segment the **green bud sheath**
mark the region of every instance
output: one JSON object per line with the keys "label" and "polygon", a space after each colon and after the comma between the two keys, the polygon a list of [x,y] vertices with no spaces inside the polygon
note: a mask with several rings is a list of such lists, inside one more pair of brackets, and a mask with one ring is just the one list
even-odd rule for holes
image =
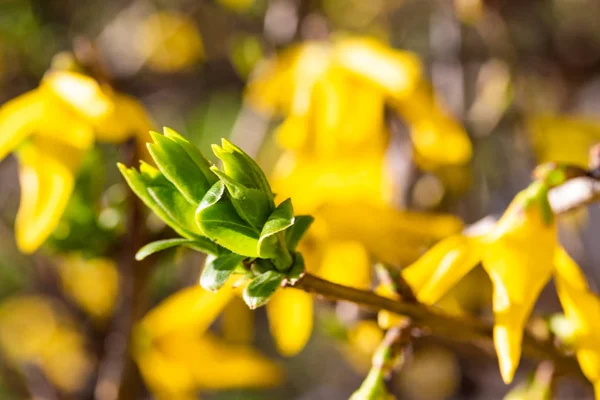
{"label": "green bud sheath", "polygon": [[210,188],[215,181],[211,182],[207,179],[206,174],[203,170],[181,145],[175,140],[155,132],[151,132],[151,136],[154,142],[147,145],[150,153],[160,170],[168,180],[172,182],[188,201],[193,204],[199,204],[205,194]]}
{"label": "green bud sheath", "polygon": [[235,181],[248,188],[258,189],[268,195],[272,203],[273,195],[269,183],[264,173],[255,161],[235,145],[225,139],[222,139],[222,148],[214,144],[212,148],[214,153],[223,163],[223,171]]}
{"label": "green bud sheath", "polygon": [[197,225],[204,234],[206,236],[218,244],[235,253],[248,257],[258,257],[258,245],[259,233],[245,222],[238,214],[231,202],[224,196],[225,186],[222,181],[218,181],[207,193],[196,210],[195,219]]}
{"label": "green bud sheath", "polygon": [[237,182],[227,175],[219,170],[215,166],[211,170],[225,185],[229,194],[229,197],[239,216],[247,222],[251,226],[260,231],[267,220],[273,210],[272,201],[267,194],[260,190],[246,187]]}

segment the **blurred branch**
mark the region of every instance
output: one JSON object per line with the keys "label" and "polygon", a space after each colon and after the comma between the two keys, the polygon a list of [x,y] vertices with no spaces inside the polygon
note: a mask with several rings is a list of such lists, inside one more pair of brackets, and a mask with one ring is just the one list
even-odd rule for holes
{"label": "blurred branch", "polygon": [[596,144],[590,148],[589,155],[589,171],[587,171],[587,176],[579,177],[572,179],[550,191],[549,196],[550,203],[555,214],[563,214],[583,206],[589,205],[600,200],[600,144]]}
{"label": "blurred branch", "polygon": [[[135,252],[145,243],[146,237],[144,215],[144,207],[139,198],[130,191],[129,196],[129,219],[127,223],[127,235],[122,244],[119,266],[122,289],[121,305],[115,316],[112,328],[105,341],[106,352],[99,368],[95,397],[99,400],[134,399],[140,398],[140,392],[143,386],[139,372],[131,356],[130,347],[131,333],[135,324],[141,317],[145,311],[147,304],[147,282],[152,271],[146,261],[138,263],[135,259]],[[135,165],[140,158],[135,143],[132,139],[124,145],[124,154],[123,159],[129,165]]]}
{"label": "blurred branch", "polygon": [[581,177],[569,181],[562,185],[551,190],[549,194],[549,199],[553,209],[556,214],[563,214],[581,207],[600,201],[600,180],[589,177]]}
{"label": "blurred branch", "polygon": [[[404,302],[383,297],[369,291],[361,290],[333,283],[307,273],[292,286],[331,300],[340,300],[353,302],[359,305],[372,310],[386,310],[401,315],[410,317],[414,325],[432,334],[478,347],[488,354],[494,354],[493,339],[493,326],[469,317],[457,317],[446,314],[437,308],[416,303]],[[539,360],[551,360],[557,367],[558,373],[576,375],[583,377],[576,359],[560,352],[551,342],[540,340],[526,333],[525,332],[522,346],[524,356]]]}

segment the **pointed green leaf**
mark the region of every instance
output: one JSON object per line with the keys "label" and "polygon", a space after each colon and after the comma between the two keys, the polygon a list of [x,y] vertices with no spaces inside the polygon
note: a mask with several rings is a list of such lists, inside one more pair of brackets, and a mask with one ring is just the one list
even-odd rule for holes
{"label": "pointed green leaf", "polygon": [[206,193],[198,206],[197,212],[203,209],[205,209],[215,204],[222,198],[225,191],[225,184],[221,181],[217,181]]}
{"label": "pointed green leaf", "polygon": [[201,169],[182,147],[176,142],[156,132],[150,132],[154,142],[147,145],[150,153],[155,161],[158,167],[165,177],[174,184],[188,201],[192,204],[197,205],[202,199],[211,186]]}
{"label": "pointed green leaf", "polygon": [[271,188],[264,173],[255,161],[238,147],[225,139],[222,139],[222,148],[213,144],[213,153],[223,162],[223,171],[234,180],[249,188],[259,189],[268,195],[270,199],[273,199]]}
{"label": "pointed green leaf", "polygon": [[286,242],[287,248],[291,251],[295,251],[301,239],[306,232],[314,221],[313,217],[309,215],[301,215],[299,216],[295,216],[293,225],[286,231]]}
{"label": "pointed green leaf", "polygon": [[174,188],[170,188],[161,186],[153,186],[148,188],[148,192],[154,200],[162,209],[167,216],[179,226],[190,232],[193,232],[195,237],[203,235],[201,231],[194,222],[195,208],[183,197],[181,193]]}
{"label": "pointed green leaf", "polygon": [[211,164],[199,150],[196,146],[195,146],[181,135],[172,129],[165,127],[163,129],[164,135],[178,144],[189,156],[197,165],[203,174],[210,186],[212,186],[219,179],[210,171]]}
{"label": "pointed green leaf", "polygon": [[218,244],[235,253],[249,257],[258,257],[258,240],[259,236],[258,232],[247,224],[244,220],[240,218],[232,204],[227,198],[223,197],[224,185],[222,181],[219,181],[209,190],[197,209],[195,216],[196,223],[205,236],[214,241]]}
{"label": "pointed green leaf", "polygon": [[245,257],[235,254],[228,254],[216,257],[214,256],[207,256],[205,264],[201,275],[200,282],[201,286],[207,290],[211,291],[215,291],[221,288],[236,268],[242,261]]}
{"label": "pointed green leaf", "polygon": [[277,233],[282,232],[294,224],[293,208],[291,199],[287,199],[278,206],[269,217],[261,232],[258,245],[259,247],[259,254],[261,258],[273,258],[278,256],[282,250],[278,248],[281,244],[277,237]]}
{"label": "pointed green leaf", "polygon": [[211,169],[225,185],[230,195],[230,199],[238,214],[242,218],[251,226],[258,230],[262,229],[268,217],[273,210],[271,200],[267,194],[257,189],[248,188],[235,181],[230,177],[213,166]]}
{"label": "pointed green leaf", "polygon": [[177,189],[155,168],[145,163],[141,163],[140,172],[132,168],[127,169],[124,165],[120,164],[118,166],[127,183],[136,195],[168,225],[180,235],[187,238],[198,238],[198,233],[194,233],[199,230],[194,226],[190,229],[186,229],[173,219],[153,197],[148,190],[149,185],[153,185],[158,186],[162,185],[177,193]]}
{"label": "pointed green leaf", "polygon": [[136,253],[135,258],[136,260],[140,261],[153,254],[157,252],[188,243],[195,241],[191,239],[179,238],[169,239],[156,241],[149,243],[144,246]]}
{"label": "pointed green leaf", "polygon": [[243,293],[243,298],[250,309],[255,309],[266,304],[274,293],[280,286],[285,276],[284,274],[274,271],[267,271],[252,280],[246,287]]}

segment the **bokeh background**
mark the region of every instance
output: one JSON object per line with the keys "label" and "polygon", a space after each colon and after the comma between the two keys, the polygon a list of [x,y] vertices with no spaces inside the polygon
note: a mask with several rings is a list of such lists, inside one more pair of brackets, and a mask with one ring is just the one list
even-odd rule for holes
{"label": "bokeh background", "polygon": [[[600,2],[593,0],[546,0],[524,1],[492,0],[346,0],[0,0],[0,104],[36,87],[49,67],[69,62],[73,53],[78,62],[117,90],[139,98],[158,127],[171,126],[210,155],[210,145],[225,136],[249,152],[271,174],[284,150],[275,136],[282,117],[266,115],[243,98],[247,84],[256,65],[293,45],[347,34],[374,37],[393,48],[413,53],[423,62],[425,79],[448,111],[465,128],[473,145],[473,159],[463,165],[432,167],[414,155],[408,123],[388,109],[385,160],[391,176],[393,203],[398,209],[450,213],[469,223],[501,214],[515,194],[528,184],[531,170],[539,161],[560,160],[586,165],[589,147],[600,139]],[[347,304],[317,303],[313,334],[306,348],[295,357],[281,357],[268,332],[265,310],[249,313],[236,300],[211,328],[220,345],[203,342],[192,348],[193,334],[173,337],[165,346],[175,353],[189,353],[179,365],[160,364],[160,360],[148,361],[151,370],[173,384],[173,391],[155,391],[128,356],[133,322],[176,291],[196,285],[203,260],[202,254],[181,250],[165,252],[142,269],[128,261],[143,241],[132,232],[132,223],[144,226],[145,239],[175,237],[153,215],[132,215],[127,188],[116,167],[116,161],[128,160],[132,145],[99,144],[86,160],[65,216],[43,248],[32,255],[21,255],[15,244],[13,227],[20,196],[17,159],[10,155],[0,163],[0,399],[138,399],[154,398],[267,399],[345,399],[359,386],[370,365],[370,355],[382,336],[374,315]],[[390,385],[402,399],[499,399],[510,389],[502,385],[495,358],[452,343],[426,337],[416,341],[411,359]],[[600,282],[600,247],[595,245],[599,213],[594,207],[567,215],[561,223],[561,240],[585,270],[595,290]],[[228,346],[244,344],[261,352],[267,373],[252,378],[252,362],[235,373],[249,376],[251,389],[210,382],[218,372],[207,370],[205,356],[213,351],[215,359],[229,360]],[[456,290],[459,306],[489,319],[490,284],[481,269],[474,270]],[[550,287],[541,296],[535,313],[542,318],[561,309]],[[560,386],[560,399],[590,398],[590,388],[576,382]],[[208,377],[178,393],[178,379],[191,369]],[[363,254],[343,245],[333,263],[341,264]],[[533,365],[524,360],[515,384],[527,379]],[[347,156],[350,161],[362,159],[360,150]],[[340,272],[350,276],[358,272],[349,267]],[[305,194],[308,199],[321,196],[318,192]]]}

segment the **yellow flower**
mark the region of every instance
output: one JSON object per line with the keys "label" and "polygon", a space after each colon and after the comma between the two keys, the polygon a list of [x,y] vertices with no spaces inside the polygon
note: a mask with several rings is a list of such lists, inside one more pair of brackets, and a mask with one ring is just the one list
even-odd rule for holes
{"label": "yellow flower", "polygon": [[567,263],[573,263],[558,243],[555,222],[547,198],[548,185],[543,182],[535,182],[517,195],[505,213],[489,233],[478,236],[453,236],[441,241],[414,263],[402,271],[402,275],[412,287],[420,301],[427,304],[434,304],[468,272],[481,262],[493,284],[494,340],[499,359],[501,374],[505,382],[511,382],[520,358],[523,329],[538,296],[553,274],[556,267],[561,267]]}
{"label": "yellow flower", "polygon": [[[293,197],[296,214],[313,214],[317,218],[309,234],[300,245],[308,269],[331,281],[365,289],[370,287],[372,257],[389,263],[404,264],[411,262],[432,242],[461,230],[461,222],[454,217],[398,212],[391,206],[394,185],[385,165],[389,136],[385,121],[385,108],[390,107],[400,112],[411,125],[415,147],[422,157],[434,157],[434,164],[465,163],[471,156],[470,143],[464,131],[434,102],[427,85],[422,82],[421,64],[413,53],[394,50],[372,39],[360,38],[346,38],[327,43],[310,42],[286,50],[279,56],[260,64],[247,88],[246,98],[254,107],[267,114],[282,114],[284,119],[278,130],[278,140],[286,150],[277,163],[270,179],[274,191],[282,198]],[[267,305],[272,333],[282,354],[294,354],[304,346],[312,328],[312,299],[307,293],[285,291],[276,294],[276,298]],[[416,95],[423,100],[418,109],[411,106]],[[293,303],[296,314],[286,311]],[[431,150],[439,144],[444,151]],[[436,119],[434,124],[425,124],[432,118]]]}
{"label": "yellow flower", "polygon": [[418,156],[435,165],[454,164],[465,164],[471,157],[471,144],[464,130],[438,105],[428,84],[423,81],[420,62],[414,54],[392,49],[374,39],[362,38],[346,38],[327,43],[312,42],[294,47],[260,66],[247,87],[247,100],[262,112],[283,114],[285,118],[279,130],[279,139],[283,147],[317,157],[346,154],[350,151],[359,156],[381,153],[387,142],[384,114],[386,105],[398,111],[411,128],[411,137]]}
{"label": "yellow flower", "polygon": [[93,363],[85,348],[84,338],[77,328],[75,324],[64,311],[54,305],[50,299],[40,296],[16,296],[4,301],[0,306],[0,348],[7,362],[18,369],[32,363],[38,366],[45,373],[49,380],[63,390],[70,392],[74,392],[84,387],[92,371]]}
{"label": "yellow flower", "polygon": [[300,352],[308,341],[312,332],[313,324],[313,304],[312,297],[308,294],[298,289],[289,288],[284,290],[277,291],[266,305],[270,331],[275,341],[278,351],[283,355],[288,356],[292,356]]}
{"label": "yellow flower", "polygon": [[103,320],[110,316],[114,308],[117,299],[119,288],[119,277],[116,264],[112,260],[103,258],[89,259],[85,259],[81,255],[71,254],[63,259],[58,269],[62,284],[66,294],[79,304],[82,309],[95,318],[99,320]]}
{"label": "yellow flower", "polygon": [[564,252],[559,255],[562,260],[558,265],[555,279],[559,298],[567,319],[572,329],[572,346],[576,353],[577,358],[584,374],[594,385],[596,399],[600,399],[600,322],[598,318],[600,311],[600,298],[589,289],[585,278],[574,262]]}
{"label": "yellow flower", "polygon": [[151,125],[149,118],[141,105],[131,97],[114,92],[86,76],[73,72],[56,71],[47,73],[39,87],[4,104],[0,109],[0,161],[14,150],[20,164],[21,203],[16,218],[16,242],[22,252],[29,253],[35,251],[47,238],[57,225],[69,200],[77,173],[85,153],[93,146],[94,139],[111,143],[119,143],[134,135],[138,135],[142,143],[146,142],[147,133]]}
{"label": "yellow flower", "polygon": [[161,72],[172,72],[191,67],[202,59],[204,55],[204,46],[202,37],[195,23],[189,16],[173,11],[161,11],[151,15],[141,24],[136,33],[135,43],[141,56],[145,58],[148,66],[152,69]]}
{"label": "yellow flower", "polygon": [[554,161],[569,163],[579,165],[587,165],[588,161],[588,152],[591,147],[600,141],[600,121],[582,116],[539,115],[533,117],[528,120],[527,127],[539,162]]}
{"label": "yellow flower", "polygon": [[187,288],[169,297],[146,315],[135,329],[134,336],[134,357],[147,384],[158,397],[165,398],[183,397],[203,389],[209,390],[268,387],[279,384],[282,379],[282,372],[277,365],[247,345],[228,343],[207,332],[208,328],[228,304],[234,299],[235,291],[229,284],[217,292],[209,292],[198,286]]}

